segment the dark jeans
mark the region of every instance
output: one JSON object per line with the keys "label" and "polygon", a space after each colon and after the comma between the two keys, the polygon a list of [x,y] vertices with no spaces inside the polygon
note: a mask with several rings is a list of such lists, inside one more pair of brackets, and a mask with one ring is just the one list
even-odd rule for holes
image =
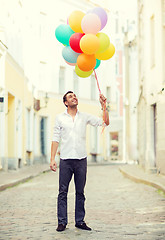
{"label": "dark jeans", "polygon": [[83,159],[68,159],[64,160],[60,159],[59,183],[58,206],[58,224],[63,224],[67,225],[68,221],[67,214],[67,196],[69,184],[72,178],[73,173],[74,175],[74,180],[76,193],[75,206],[75,221],[77,224],[81,224],[84,222],[85,212],[84,204],[85,202],[84,189],[86,181],[87,163],[87,159],[85,158]]}

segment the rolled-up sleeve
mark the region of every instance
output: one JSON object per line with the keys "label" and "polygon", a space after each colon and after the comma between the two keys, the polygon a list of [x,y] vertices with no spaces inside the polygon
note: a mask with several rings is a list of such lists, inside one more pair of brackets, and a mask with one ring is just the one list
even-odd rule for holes
{"label": "rolled-up sleeve", "polygon": [[104,125],[103,124],[103,119],[92,115],[91,114],[87,114],[87,124],[89,124],[96,127]]}
{"label": "rolled-up sleeve", "polygon": [[59,142],[61,137],[61,131],[60,122],[58,118],[59,117],[56,117],[53,131],[53,136],[52,141]]}

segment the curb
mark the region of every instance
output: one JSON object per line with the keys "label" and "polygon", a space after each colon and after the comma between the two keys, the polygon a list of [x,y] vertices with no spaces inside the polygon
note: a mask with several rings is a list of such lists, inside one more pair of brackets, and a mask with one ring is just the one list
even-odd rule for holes
{"label": "curb", "polygon": [[14,187],[15,186],[21,183],[23,183],[27,182],[27,181],[32,179],[38,176],[43,173],[49,172],[51,170],[48,169],[46,170],[44,170],[34,175],[31,175],[27,177],[23,178],[19,180],[17,180],[13,182],[5,184],[0,186],[0,192],[6,190],[8,188]]}
{"label": "curb", "polygon": [[148,185],[153,187],[164,192],[165,194],[165,187],[160,184],[161,183],[153,182],[153,181],[140,178],[137,177],[132,175],[126,171],[125,171],[121,168],[119,168],[119,170],[123,175],[124,176],[137,183],[140,183]]}

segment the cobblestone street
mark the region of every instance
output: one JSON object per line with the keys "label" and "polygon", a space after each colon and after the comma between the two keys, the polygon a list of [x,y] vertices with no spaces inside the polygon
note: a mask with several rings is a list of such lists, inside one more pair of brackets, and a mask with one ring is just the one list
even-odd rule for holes
{"label": "cobblestone street", "polygon": [[94,240],[99,239],[123,240],[126,239],[134,240],[138,239],[143,240],[161,240],[165,239],[165,197],[159,194],[156,189],[146,185],[135,183],[124,177],[119,171],[118,166],[110,165],[108,166],[88,166],[87,184],[85,189],[86,201],[86,223],[92,228],[91,232],[81,230],[75,228],[74,217],[74,189],[73,178],[70,187],[68,197],[68,203],[69,223],[65,232],[59,233],[55,230],[57,226],[56,208],[57,204],[58,184],[58,173],[49,172],[41,175],[27,182],[8,189],[0,193],[1,217],[0,228],[0,239],[47,239],[45,240],[58,239],[62,240],[75,239],[81,240],[90,239]]}

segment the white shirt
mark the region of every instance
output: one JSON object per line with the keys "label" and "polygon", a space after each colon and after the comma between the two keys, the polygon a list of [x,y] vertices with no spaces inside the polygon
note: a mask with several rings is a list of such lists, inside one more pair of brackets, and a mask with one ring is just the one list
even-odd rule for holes
{"label": "white shirt", "polygon": [[59,142],[61,139],[60,150],[60,158],[63,159],[81,159],[86,157],[87,156],[86,149],[86,128],[87,124],[89,124],[93,126],[101,126],[103,125],[103,121],[101,118],[88,114],[77,111],[76,115],[74,119],[68,114],[66,109],[64,113],[57,115],[55,122],[53,136],[52,142],[53,141]]}

